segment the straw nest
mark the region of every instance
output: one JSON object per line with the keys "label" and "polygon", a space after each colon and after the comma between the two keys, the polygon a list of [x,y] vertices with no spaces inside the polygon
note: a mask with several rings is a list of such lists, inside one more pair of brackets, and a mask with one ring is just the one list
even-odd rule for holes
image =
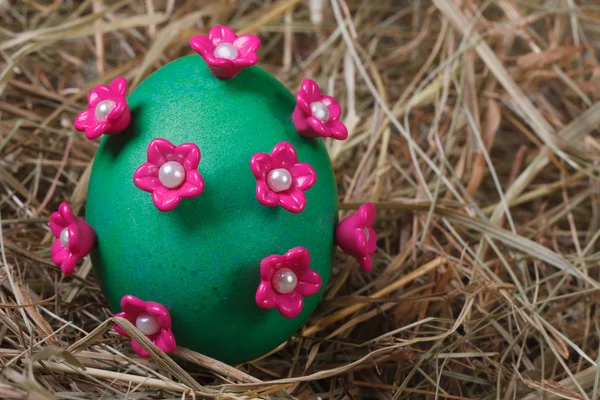
{"label": "straw nest", "polygon": [[[598,179],[600,107],[600,68],[598,64],[600,9],[596,0],[380,0],[376,1],[226,0],[211,1],[169,0],[90,0],[86,1],[0,0],[0,365],[0,398],[33,399],[199,398],[330,399],[476,399],[596,399],[598,394],[600,330],[597,305],[600,276]],[[87,260],[68,278],[50,260],[49,214],[65,199],[83,216],[90,166],[99,141],[88,141],[71,126],[91,87],[124,74],[134,88],[145,76],[172,59],[191,53],[187,39],[218,23],[262,36],[261,65],[293,90],[308,75],[340,99],[351,134],[347,141],[326,143],[339,181],[340,205],[343,215],[369,200],[377,205],[378,246],[373,273],[363,274],[352,259],[339,252],[323,303],[301,331],[271,354],[249,363],[231,367],[181,348],[174,360],[157,351],[147,360],[135,356],[128,343],[111,329],[113,321]],[[136,336],[131,324],[123,327]]]}

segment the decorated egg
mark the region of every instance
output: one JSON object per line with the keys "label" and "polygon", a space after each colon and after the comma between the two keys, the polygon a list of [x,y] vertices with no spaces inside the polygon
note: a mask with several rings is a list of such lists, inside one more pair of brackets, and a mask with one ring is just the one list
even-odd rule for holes
{"label": "decorated egg", "polygon": [[[50,220],[55,239],[52,251],[54,261],[69,275],[78,261],[89,253],[103,293],[115,314],[129,320],[162,351],[171,352],[179,345],[229,363],[244,362],[263,355],[286,341],[312,314],[330,277],[336,243],[356,258],[364,270],[369,272],[376,239],[371,227],[376,211],[369,203],[338,224],[337,189],[333,171],[322,137],[344,140],[348,134],[340,119],[340,107],[334,98],[322,94],[316,82],[306,79],[295,96],[271,75],[256,66],[259,39],[251,35],[238,36],[227,27],[213,27],[207,36],[196,36],[189,42],[195,53],[176,60],[155,71],[126,97],[126,80],[122,77],[93,89],[88,98],[88,109],[81,112],[74,125],[90,139],[101,138],[89,182],[85,220],[75,216],[65,202]],[[141,357],[149,356],[142,346],[134,341],[133,348]],[[128,335],[122,328],[114,326],[118,333]]]}

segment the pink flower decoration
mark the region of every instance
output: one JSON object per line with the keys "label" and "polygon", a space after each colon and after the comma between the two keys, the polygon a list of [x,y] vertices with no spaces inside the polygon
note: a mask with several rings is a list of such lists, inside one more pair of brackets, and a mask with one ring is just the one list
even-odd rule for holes
{"label": "pink flower decoration", "polygon": [[327,96],[322,96],[319,86],[312,80],[306,79],[302,82],[301,89],[296,96],[296,105],[292,117],[296,129],[300,135],[308,137],[331,137],[338,140],[345,140],[348,136],[348,132],[346,127],[339,119],[341,112],[341,108],[338,103],[333,97]]}
{"label": "pink flower decoration", "polygon": [[360,206],[357,212],[350,215],[344,219],[337,225],[335,235],[336,241],[339,247],[345,252],[356,258],[364,272],[370,272],[372,268],[372,263],[371,254],[375,252],[376,248],[376,233],[372,228],[376,215],[376,211],[373,203],[368,203]]}
{"label": "pink flower decoration", "polygon": [[135,172],[133,176],[134,183],[138,188],[152,193],[152,199],[155,206],[161,211],[165,212],[173,210],[183,198],[192,198],[200,195],[204,189],[204,181],[198,170],[200,159],[200,151],[197,145],[190,143],[186,143],[176,146],[161,137],[150,142],[147,151],[147,162],[141,165]]}
{"label": "pink flower decoration", "polygon": [[261,281],[256,293],[256,302],[259,307],[266,309],[277,308],[281,315],[287,318],[294,318],[299,315],[303,307],[303,298],[316,294],[321,287],[322,283],[321,277],[316,271],[309,269],[310,257],[308,250],[303,247],[295,247],[282,255],[271,255],[263,259],[260,266]]}
{"label": "pink flower decoration", "polygon": [[280,142],[273,149],[270,154],[258,153],[252,156],[250,163],[251,170],[257,181],[256,196],[259,202],[264,206],[273,207],[279,205],[288,211],[294,213],[300,213],[306,207],[306,198],[304,192],[312,187],[316,180],[316,173],[310,165],[298,162],[295,148],[289,142]]}
{"label": "pink flower decoration", "polygon": [[[150,341],[164,352],[169,353],[175,351],[176,347],[176,342],[171,329],[171,317],[166,307],[158,303],[149,301],[144,301],[131,295],[125,295],[121,301],[121,307],[123,312],[116,314],[116,317],[121,317],[126,319],[138,328]],[[139,343],[132,339],[132,348],[141,357],[148,358],[149,354],[145,351]],[[114,328],[120,335],[129,336],[122,328],[115,324]]]}
{"label": "pink flower decoration", "polygon": [[258,60],[256,52],[261,43],[259,38],[249,34],[238,36],[227,26],[215,26],[209,30],[208,36],[195,36],[190,41],[190,45],[197,53],[203,57],[213,75],[221,79],[230,79],[234,77],[246,67],[252,66],[256,64]]}
{"label": "pink flower decoration", "polygon": [[69,275],[73,272],[77,262],[90,253],[94,246],[96,241],[96,234],[89,224],[82,219],[75,217],[68,203],[63,202],[59,207],[57,212],[52,213],[50,220],[50,229],[56,239],[53,244],[51,250],[52,259],[54,263],[60,266],[63,274]]}
{"label": "pink flower decoration", "polygon": [[126,129],[130,121],[130,111],[125,98],[127,86],[126,78],[118,77],[111,82],[110,86],[102,85],[98,85],[91,90],[88,96],[88,109],[79,113],[74,122],[75,129],[79,131],[85,132],[85,136],[89,139],[94,139],[103,134],[116,134],[121,132]]}

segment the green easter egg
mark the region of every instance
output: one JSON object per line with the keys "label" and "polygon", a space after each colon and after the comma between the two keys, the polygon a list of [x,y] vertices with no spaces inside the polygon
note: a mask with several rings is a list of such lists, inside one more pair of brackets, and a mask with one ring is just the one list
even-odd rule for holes
{"label": "green easter egg", "polygon": [[[337,211],[337,190],[330,161],[322,140],[303,137],[296,132],[291,118],[295,103],[294,97],[280,82],[258,67],[247,68],[232,80],[221,80],[213,77],[201,56],[191,55],[179,59],[159,69],[139,85],[127,100],[131,110],[131,122],[127,130],[117,135],[104,135],[95,159],[88,189],[86,220],[97,232],[97,247],[92,253],[92,262],[102,289],[112,310],[119,313],[121,297],[129,294],[146,301],[155,301],[167,307],[171,315],[173,331],[177,344],[229,363],[244,362],[265,354],[285,341],[306,321],[317,305],[330,276]],[[171,212],[161,212],[153,204],[150,193],[141,190],[133,184],[133,174],[140,165],[146,162],[148,144],[155,138],[164,138],[176,145],[191,141],[201,149],[201,160],[198,170],[204,178],[204,192],[198,197],[184,200]],[[255,296],[260,280],[260,261],[271,254],[283,254],[296,246],[304,246],[311,254],[310,268],[320,273],[323,283],[320,292],[305,299],[301,315],[292,319],[284,318],[275,308],[266,310],[257,306]],[[276,144],[284,141],[291,143],[296,149],[299,161],[310,164],[317,173],[316,184],[306,192],[306,208],[300,214],[293,214],[280,207],[265,207],[255,198],[256,182],[249,165],[252,155],[259,152],[270,153]]]}

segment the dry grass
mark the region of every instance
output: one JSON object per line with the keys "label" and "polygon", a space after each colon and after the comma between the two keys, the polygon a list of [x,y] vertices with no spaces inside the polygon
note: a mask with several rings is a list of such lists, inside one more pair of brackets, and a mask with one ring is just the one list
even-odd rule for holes
{"label": "dry grass", "polygon": [[[598,315],[600,213],[598,201],[600,148],[600,68],[598,64],[600,9],[597,0],[332,0],[220,0],[216,1],[122,0],[0,0],[0,210],[1,216],[0,339],[0,398],[34,399],[147,398],[393,399],[412,398],[443,399],[597,399],[600,322]],[[323,303],[305,327],[272,355],[234,368],[181,348],[178,363],[149,347],[152,359],[142,360],[110,328],[113,321],[87,261],[68,279],[50,262],[48,217],[61,201],[70,200],[82,215],[91,161],[98,143],[72,131],[72,121],[90,88],[122,74],[135,83],[170,60],[191,52],[186,39],[220,22],[262,36],[261,65],[294,90],[305,76],[313,77],[341,99],[351,136],[347,141],[328,144],[339,181],[341,209],[349,210],[368,200],[377,203],[379,240],[374,272],[365,276],[351,259],[340,253]],[[118,320],[125,330],[137,333],[127,321]]]}

